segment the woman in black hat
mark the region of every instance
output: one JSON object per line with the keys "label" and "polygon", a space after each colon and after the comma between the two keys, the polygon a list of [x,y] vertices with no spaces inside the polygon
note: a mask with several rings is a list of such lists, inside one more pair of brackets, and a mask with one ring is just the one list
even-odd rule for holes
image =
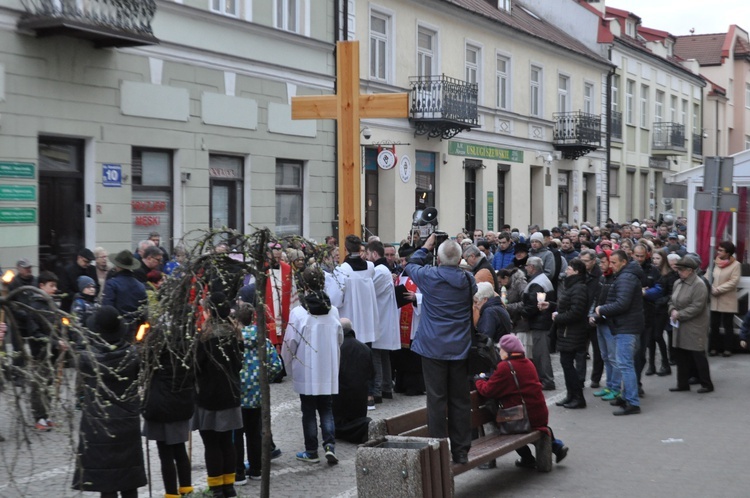
{"label": "woman in black hat", "polygon": [[116,498],[119,492],[123,498],[137,498],[137,489],[147,483],[144,467],[140,435],[140,406],[137,380],[139,372],[140,361],[135,347],[125,340],[124,329],[117,310],[111,306],[104,306],[87,321],[87,327],[96,334],[87,334],[86,347],[80,354],[80,368],[84,383],[84,398],[80,428],[80,439],[73,483],[73,489],[84,491],[99,491],[102,498]]}

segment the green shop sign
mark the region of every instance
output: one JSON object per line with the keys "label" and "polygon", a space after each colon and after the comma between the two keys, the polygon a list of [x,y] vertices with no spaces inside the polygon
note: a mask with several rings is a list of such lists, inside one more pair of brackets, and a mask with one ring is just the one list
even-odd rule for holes
{"label": "green shop sign", "polygon": [[36,208],[0,208],[0,223],[5,224],[35,224],[37,219],[37,212]]}
{"label": "green shop sign", "polygon": [[0,177],[7,178],[28,178],[32,179],[35,177],[34,168],[34,164],[30,163],[8,162],[0,162]]}
{"label": "green shop sign", "polygon": [[0,201],[36,201],[36,186],[6,185],[0,185]]}
{"label": "green shop sign", "polygon": [[459,156],[479,158],[483,159],[507,161],[519,163],[523,163],[523,151],[508,149],[456,141],[451,141],[449,144],[449,154]]}

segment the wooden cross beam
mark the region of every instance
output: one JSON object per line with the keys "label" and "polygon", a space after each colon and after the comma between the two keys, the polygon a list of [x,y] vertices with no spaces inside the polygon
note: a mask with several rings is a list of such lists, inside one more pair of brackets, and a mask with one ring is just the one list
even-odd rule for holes
{"label": "wooden cross beam", "polygon": [[359,57],[359,41],[339,41],[337,45],[337,91],[336,95],[314,96],[298,96],[292,98],[292,119],[338,119],[337,134],[338,182],[339,245],[343,259],[344,238],[349,234],[362,235],[361,212],[361,154],[359,137],[360,131],[360,118],[408,118],[408,93],[372,94],[360,94]]}

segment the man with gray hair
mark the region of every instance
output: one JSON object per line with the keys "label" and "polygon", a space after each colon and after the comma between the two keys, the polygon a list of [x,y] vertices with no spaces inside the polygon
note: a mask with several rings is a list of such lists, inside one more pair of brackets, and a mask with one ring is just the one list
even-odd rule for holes
{"label": "man with gray hair", "polygon": [[553,324],[550,307],[543,310],[539,307],[539,302],[554,302],[556,298],[554,289],[550,280],[545,274],[542,260],[538,257],[529,257],[526,266],[528,281],[523,294],[523,307],[522,314],[528,322],[533,341],[532,352],[532,360],[537,370],[543,390],[552,390],[556,389],[549,351],[549,334]]}
{"label": "man with gray hair", "polygon": [[471,444],[471,407],[468,377],[468,356],[471,345],[471,328],[473,297],[477,290],[474,277],[458,268],[461,258],[461,247],[453,240],[444,241],[438,248],[438,266],[426,266],[428,254],[434,247],[436,237],[434,232],[421,248],[414,253],[405,268],[406,272],[422,292],[421,319],[410,349],[421,356],[427,397],[428,421],[428,432],[430,437],[439,438],[449,437],[453,462],[466,465]]}
{"label": "man with gray hair", "polygon": [[[484,252],[480,250],[478,246],[472,244],[463,248],[463,258],[471,267],[472,274],[478,279],[482,281],[486,281],[492,284],[494,291],[499,293],[500,289],[495,271],[491,264],[488,260]],[[482,275],[478,273],[483,270]]]}

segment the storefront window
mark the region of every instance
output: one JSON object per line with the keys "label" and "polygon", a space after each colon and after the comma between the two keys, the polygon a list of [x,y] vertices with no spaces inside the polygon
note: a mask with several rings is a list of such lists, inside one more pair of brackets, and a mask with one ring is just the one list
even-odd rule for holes
{"label": "storefront window", "polygon": [[138,242],[149,238],[149,233],[153,231],[159,232],[162,245],[171,250],[172,244],[172,151],[137,149],[133,149],[132,156],[132,198],[131,202],[132,222],[132,240],[134,249]]}

